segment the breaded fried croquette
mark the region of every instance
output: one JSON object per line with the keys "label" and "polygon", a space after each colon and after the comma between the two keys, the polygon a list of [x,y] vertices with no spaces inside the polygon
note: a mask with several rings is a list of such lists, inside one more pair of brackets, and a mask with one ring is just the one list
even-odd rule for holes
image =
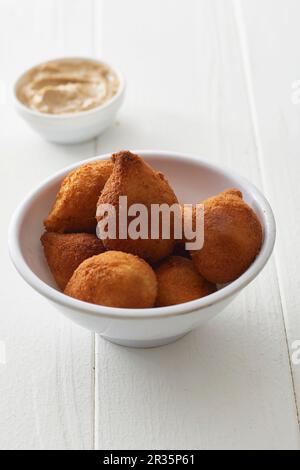
{"label": "breaded fried croquette", "polygon": [[[144,160],[128,151],[122,151],[112,156],[114,164],[113,171],[102,192],[97,205],[110,204],[116,208],[117,217],[119,213],[119,196],[127,196],[127,205],[129,207],[136,203],[143,204],[147,209],[149,215],[151,212],[151,205],[157,205],[164,204],[171,206],[178,203],[176,196],[174,192],[167,181],[161,173],[157,172],[147,164]],[[171,254],[175,245],[173,234],[173,224],[171,219],[171,237],[167,239],[162,238],[160,227],[158,240],[151,236],[151,219],[149,216],[148,223],[148,238],[134,240],[128,236],[127,239],[122,239],[117,235],[116,239],[110,238],[103,240],[106,249],[122,251],[135,254],[151,262],[158,261]],[[133,218],[128,217],[128,226]],[[97,216],[97,220],[101,221],[101,216]]]}
{"label": "breaded fried croquette", "polygon": [[92,257],[82,262],[76,270],[67,285],[65,290],[65,294],[80,300],[99,305],[124,308],[149,308],[154,306],[157,293],[157,281],[153,270],[145,261],[131,254],[114,251],[108,251],[108,252]]}
{"label": "breaded fried croquette", "polygon": [[204,201],[204,244],[202,250],[190,252],[193,261],[197,269],[205,278],[211,282],[221,284],[231,282],[240,276],[251,264],[260,250],[262,242],[262,227],[254,211],[243,201],[241,192],[236,189],[229,189],[219,194]]}
{"label": "breaded fried croquette", "polygon": [[46,232],[42,235],[41,240],[48,265],[57,284],[60,289],[64,290],[66,285],[77,267],[86,259],[90,257],[104,252],[105,250],[101,240],[98,239],[95,235],[86,233],[63,234],[52,232]]}
{"label": "breaded fried croquette", "polygon": [[103,160],[84,164],[74,170],[66,176],[62,183],[51,210],[44,222],[45,227],[47,231],[64,233],[77,232],[94,232],[96,227],[96,222],[95,217],[97,201],[106,182],[111,174],[113,167],[112,161],[103,161]]}
{"label": "breaded fried croquette", "polygon": [[159,307],[174,305],[191,301],[208,295],[216,291],[216,286],[205,280],[201,274],[199,274],[192,261],[186,258],[179,256],[171,256],[161,263],[159,267],[155,271],[158,283],[158,292],[156,304]]}

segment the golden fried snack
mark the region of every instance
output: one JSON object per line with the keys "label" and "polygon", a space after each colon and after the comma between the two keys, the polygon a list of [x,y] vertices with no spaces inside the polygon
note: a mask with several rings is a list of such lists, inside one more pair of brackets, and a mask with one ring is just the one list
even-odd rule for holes
{"label": "golden fried snack", "polygon": [[211,282],[221,284],[231,282],[240,276],[251,264],[260,250],[262,242],[262,227],[254,211],[243,201],[241,192],[236,189],[229,189],[219,194],[204,201],[204,245],[201,250],[190,252],[193,261],[197,269],[205,278]]}
{"label": "golden fried snack", "polygon": [[95,304],[114,307],[127,308],[148,308],[154,306],[157,293],[157,281],[154,272],[150,266],[143,260],[134,255],[121,252],[111,251],[92,257],[84,261],[75,271],[67,285],[65,290],[65,294],[80,300]]}
{"label": "golden fried snack", "polygon": [[[162,174],[154,170],[138,156],[128,151],[122,151],[112,156],[114,167],[113,171],[102,192],[97,205],[110,204],[116,208],[117,217],[119,214],[119,196],[127,196],[127,201],[128,207],[136,203],[143,204],[148,210],[149,215],[151,212],[151,204],[166,204],[170,206],[178,202],[176,196],[167,181]],[[160,226],[159,239],[151,239],[151,221],[149,216],[148,223],[148,239],[139,239],[133,240],[132,238],[122,239],[117,235],[116,239],[108,238],[102,241],[107,249],[122,251],[135,254],[151,262],[157,261],[171,254],[175,245],[175,242],[172,235],[169,239],[162,239]],[[135,218],[127,217],[128,224]],[[101,216],[97,216],[97,220],[101,221]],[[171,224],[171,236],[173,231],[172,222]]]}
{"label": "golden fried snack", "polygon": [[191,301],[208,295],[216,291],[216,286],[207,281],[199,274],[192,261],[186,258],[179,256],[172,256],[163,261],[162,263],[155,271],[158,283],[158,292],[156,304],[159,307],[174,305]]}
{"label": "golden fried snack", "polygon": [[96,227],[96,222],[95,217],[97,201],[102,190],[113,169],[113,165],[111,161],[104,161],[102,160],[84,164],[74,170],[66,176],[62,183],[51,210],[44,222],[45,227],[47,231],[64,233],[69,232],[94,232]]}
{"label": "golden fried snack", "polygon": [[44,249],[45,256],[53,276],[59,288],[63,290],[77,267],[86,259],[97,254],[99,254],[105,251],[102,241],[98,239],[95,235],[86,233],[63,234],[52,232],[46,232],[42,235],[41,239]]}

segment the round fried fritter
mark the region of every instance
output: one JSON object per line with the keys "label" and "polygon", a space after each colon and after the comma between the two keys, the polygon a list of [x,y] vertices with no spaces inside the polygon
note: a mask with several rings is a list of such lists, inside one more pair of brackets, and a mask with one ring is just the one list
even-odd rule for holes
{"label": "round fried fritter", "polygon": [[194,266],[192,261],[186,258],[179,256],[171,256],[161,263],[161,264],[155,271],[158,283],[158,292],[156,304],[159,307],[174,305],[191,301],[208,295],[216,291],[216,286],[208,282],[198,272]]}
{"label": "round fried fritter", "polygon": [[96,205],[101,192],[113,169],[113,165],[111,161],[105,161],[102,160],[84,164],[74,170],[65,177],[62,183],[51,210],[44,222],[45,227],[47,231],[64,233],[77,232],[95,232],[96,226]]}
{"label": "round fried fritter", "polygon": [[[149,215],[147,237],[143,238],[134,239],[129,236],[128,231],[123,238],[118,235],[118,230],[116,237],[108,237],[103,239],[103,243],[107,249],[122,251],[134,254],[151,262],[155,262],[160,260],[171,254],[175,245],[173,223],[172,216],[170,223],[170,237],[163,237],[161,223],[157,224],[158,236],[156,240],[151,234],[152,228],[155,225],[154,220],[150,218],[152,205],[160,205],[171,206],[178,203],[176,196],[174,192],[165,178],[162,173],[156,171],[140,157],[128,151],[122,151],[113,155],[114,167],[113,171],[102,192],[97,205],[99,206],[109,204],[116,208],[117,220],[119,220],[119,196],[126,196],[128,209],[135,204],[142,204],[147,210]],[[134,221],[134,217],[127,217],[127,224],[129,229],[130,223]],[[105,217],[97,215],[98,223]]]}
{"label": "round fried fritter", "polygon": [[104,252],[105,250],[102,241],[92,234],[86,233],[63,234],[52,232],[46,232],[42,235],[41,239],[44,249],[45,256],[47,260],[48,265],[57,284],[60,289],[64,290],[66,285],[77,267],[86,259],[90,257]]}
{"label": "round fried fritter", "polygon": [[211,282],[221,284],[231,282],[240,276],[251,264],[260,250],[262,242],[262,227],[254,211],[243,201],[241,192],[236,189],[229,189],[219,194],[204,201],[204,245],[201,250],[190,252],[193,261],[197,269],[205,278]]}
{"label": "round fried fritter", "polygon": [[85,260],[76,270],[67,285],[65,290],[65,294],[80,300],[99,305],[124,308],[149,308],[154,306],[157,293],[157,281],[154,272],[150,266],[143,260],[134,255],[115,251],[110,251]]}

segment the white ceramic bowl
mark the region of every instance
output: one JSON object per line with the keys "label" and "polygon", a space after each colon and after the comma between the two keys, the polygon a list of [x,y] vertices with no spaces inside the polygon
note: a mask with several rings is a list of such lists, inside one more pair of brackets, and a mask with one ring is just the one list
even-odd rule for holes
{"label": "white ceramic bowl", "polygon": [[[244,287],[257,276],[271,255],[275,239],[275,224],[273,214],[268,202],[256,187],[233,172],[211,165],[196,157],[161,151],[136,151],[155,168],[163,172],[173,186],[180,201],[187,203],[196,203],[229,187],[237,187],[242,191],[245,199],[255,211],[263,226],[264,238],[261,250],[254,262],[245,273],[236,280],[222,289],[206,297],[183,304],[168,307],[145,309],[127,309],[104,307],[83,302],[69,297],[58,291],[47,265],[39,238],[43,231],[42,221],[49,210],[63,178],[74,168],[84,162],[79,162],[60,171],[41,183],[19,206],[12,219],[9,231],[9,249],[13,263],[25,281],[41,294],[47,298],[65,315],[82,326],[98,333],[107,340],[123,345],[135,347],[151,347],[166,344],[173,341],[212,318],[225,308]],[[107,159],[111,155],[105,155],[87,160]]]}
{"label": "white ceramic bowl", "polygon": [[56,60],[75,59],[90,60],[97,63],[105,64],[115,71],[119,79],[119,88],[116,94],[107,102],[102,105],[87,111],[69,114],[57,115],[42,113],[31,109],[25,106],[17,97],[17,90],[21,82],[24,77],[32,67],[23,73],[16,82],[13,89],[13,95],[16,110],[27,123],[46,140],[58,143],[67,144],[77,143],[91,139],[99,135],[112,125],[116,117],[118,111],[123,102],[125,90],[125,81],[123,75],[116,68],[105,62],[89,58],[79,57],[65,57],[67,58],[53,59]]}

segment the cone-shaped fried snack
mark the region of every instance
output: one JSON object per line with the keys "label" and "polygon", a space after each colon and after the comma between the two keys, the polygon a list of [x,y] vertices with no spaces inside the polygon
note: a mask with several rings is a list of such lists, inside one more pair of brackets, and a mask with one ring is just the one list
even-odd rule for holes
{"label": "cone-shaped fried snack", "polygon": [[158,283],[158,292],[156,304],[159,307],[174,305],[191,301],[208,295],[216,291],[216,286],[207,281],[199,274],[192,261],[186,258],[179,256],[171,256],[162,262],[158,268],[155,271]]}
{"label": "cone-shaped fried snack", "polygon": [[204,245],[202,249],[198,251],[191,251],[190,253],[194,263],[199,272],[210,282],[223,284],[233,281],[241,275],[251,264],[260,250],[262,242],[262,227],[254,211],[243,201],[241,192],[236,189],[230,189],[219,194],[204,201]]}
{"label": "cone-shaped fried snack", "polygon": [[44,249],[45,256],[53,276],[59,288],[63,290],[77,267],[86,259],[97,254],[99,254],[105,251],[102,241],[98,239],[95,235],[86,233],[68,234],[63,234],[52,232],[46,232],[42,235],[41,239]]}
{"label": "cone-shaped fried snack", "polygon": [[86,260],[77,268],[66,287],[65,294],[83,301],[95,304],[114,307],[127,308],[144,308],[153,307],[157,293],[157,281],[153,270],[145,261],[131,254],[113,251],[109,251]]}
{"label": "cone-shaped fried snack", "polygon": [[[113,171],[103,190],[98,202],[98,206],[104,204],[110,204],[116,208],[117,217],[119,213],[119,196],[127,196],[127,202],[128,208],[133,204],[139,203],[144,205],[148,210],[148,239],[133,239],[127,236],[127,239],[121,239],[118,231],[116,239],[110,238],[103,240],[106,249],[122,251],[134,254],[152,262],[157,261],[171,254],[175,244],[173,234],[172,216],[170,229],[171,237],[168,239],[162,239],[161,225],[159,228],[158,239],[151,238],[151,227],[155,223],[150,220],[151,204],[164,204],[171,206],[178,203],[176,196],[167,181],[162,174],[154,170],[138,156],[128,151],[122,151],[112,156],[114,167]],[[128,226],[135,217],[127,217]],[[102,220],[99,215],[96,220]]]}
{"label": "cone-shaped fried snack", "polygon": [[94,232],[96,227],[96,222],[95,217],[97,201],[102,190],[113,169],[113,165],[111,161],[104,161],[102,160],[84,164],[74,170],[66,176],[62,183],[53,206],[48,216],[43,222],[47,231],[64,233],[69,232]]}

